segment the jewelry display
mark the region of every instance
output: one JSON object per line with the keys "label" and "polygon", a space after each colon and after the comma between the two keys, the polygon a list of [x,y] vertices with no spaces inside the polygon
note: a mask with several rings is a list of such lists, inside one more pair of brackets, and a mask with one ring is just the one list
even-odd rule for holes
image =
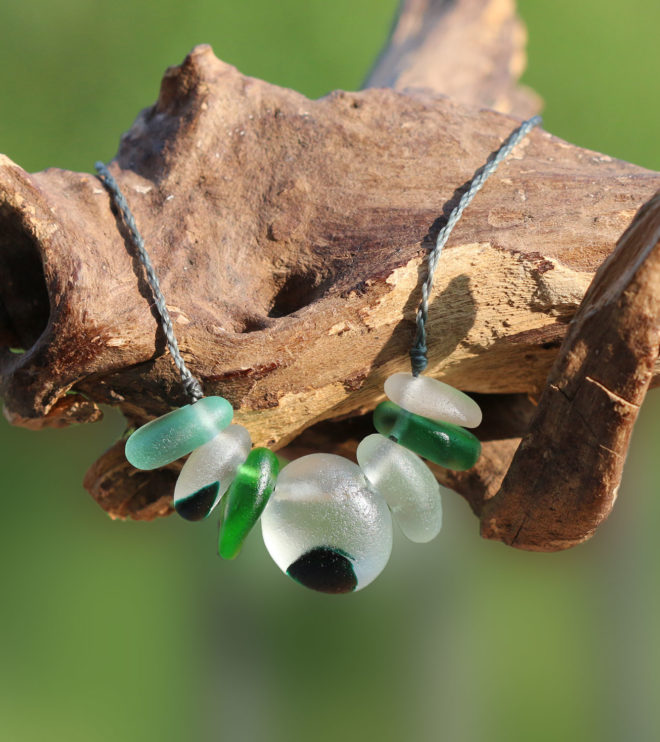
{"label": "jewelry display", "polygon": [[96,163],[97,172],[114,199],[133,240],[153,294],[169,350],[191,403],[143,425],[126,440],[125,456],[134,467],[146,470],[162,467],[190,453],[177,479],[173,499],[176,512],[187,520],[202,520],[222,502],[218,552],[225,560],[237,557],[245,538],[260,518],[265,546],[280,569],[300,584],[324,593],[356,592],[372,582],[386,566],[392,549],[392,517],[409,539],[422,544],[439,534],[442,518],[440,486],[422,458],[453,470],[469,470],[480,456],[481,442],[465,428],[479,426],[482,416],[478,405],[463,392],[422,374],[427,365],[428,300],[441,251],[463,212],[496,168],[542,119],[537,116],[520,125],[476,173],[448,217],[427,257],[427,271],[416,321],[417,332],[410,353],[412,372],[394,374],[385,381],[386,400],[375,408],[373,419],[377,433],[366,437],[357,448],[358,465],[336,454],[310,454],[287,464],[281,473],[279,460],[268,448],[253,448],[248,429],[234,423],[231,403],[219,396],[204,397],[202,387],[183,360],[156,273],[130,209],[114,178],[103,163]]}

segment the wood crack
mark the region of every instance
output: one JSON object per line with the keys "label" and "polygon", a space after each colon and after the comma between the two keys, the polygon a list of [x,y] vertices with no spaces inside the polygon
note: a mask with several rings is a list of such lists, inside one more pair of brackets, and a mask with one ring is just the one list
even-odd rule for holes
{"label": "wood crack", "polygon": [[623,404],[631,407],[635,409],[638,409],[640,405],[630,401],[621,396],[609,389],[603,384],[597,380],[587,375],[584,377],[586,381],[595,385],[607,394],[612,400]]}

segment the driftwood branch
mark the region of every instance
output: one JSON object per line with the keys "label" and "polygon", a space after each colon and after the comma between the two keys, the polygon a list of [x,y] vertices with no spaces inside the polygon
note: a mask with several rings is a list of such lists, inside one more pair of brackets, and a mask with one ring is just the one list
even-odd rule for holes
{"label": "driftwood branch", "polygon": [[[392,37],[366,84],[398,88],[334,93],[318,101],[244,76],[200,46],[164,76],[158,101],[139,115],[111,166],[135,213],[161,278],[184,356],[209,393],[226,395],[258,445],[351,453],[390,372],[406,369],[424,253],[470,176],[518,122],[507,115],[473,107],[488,104],[526,115],[539,101],[518,88],[524,38],[510,2],[491,0],[417,1],[404,3]],[[474,470],[461,474],[438,470],[438,477],[464,495],[482,521],[483,535],[526,548],[557,549],[587,538],[611,506],[636,409],[649,382],[659,378],[651,302],[654,204],[641,213],[586,296],[587,288],[640,207],[660,188],[660,175],[535,131],[488,183],[456,229],[445,252],[431,304],[429,373],[479,396],[486,412],[484,455]],[[99,182],[91,175],[55,170],[29,175],[7,158],[0,158],[0,387],[8,420],[32,428],[98,420],[100,403],[119,407],[130,424],[139,424],[185,401],[129,243]],[[136,472],[124,461],[121,441],[92,467],[84,484],[112,516],[149,519],[168,512],[176,466],[156,472]],[[602,308],[613,336],[597,335],[587,319]],[[437,95],[440,90],[470,105]],[[459,78],[470,69],[471,85]]]}
{"label": "driftwood branch", "polygon": [[441,93],[460,103],[489,108],[527,118],[541,110],[541,101],[538,95],[517,81],[526,66],[526,29],[516,14],[514,0],[409,0],[402,4],[387,44],[366,80],[365,87],[388,87],[398,90],[425,90]]}
{"label": "driftwood branch", "polygon": [[613,253],[598,271],[575,317],[552,370],[528,433],[518,448],[498,494],[485,503],[481,512],[482,535],[522,548],[542,551],[563,549],[588,539],[609,513],[616,497],[632,429],[651,379],[660,347],[660,192],[639,213]]}

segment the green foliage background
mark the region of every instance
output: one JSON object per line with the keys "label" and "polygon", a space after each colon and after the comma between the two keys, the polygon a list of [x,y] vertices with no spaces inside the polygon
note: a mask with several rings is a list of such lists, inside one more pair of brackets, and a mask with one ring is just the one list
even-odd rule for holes
{"label": "green foliage background", "polygon": [[[659,403],[653,394],[637,426],[618,506],[593,541],[569,552],[552,555],[526,554],[479,540],[474,518],[460,498],[445,498],[445,530],[437,542],[423,547],[397,540],[390,566],[369,590],[342,600],[306,593],[278,573],[255,533],[237,563],[223,564],[214,554],[215,524],[196,526],[170,519],[151,524],[111,522],[81,489],[85,467],[121,433],[122,421],[110,412],[101,424],[63,431],[32,433],[0,424],[2,515],[0,519],[0,739],[15,742],[49,741],[254,740],[439,740],[487,742],[527,740],[656,740],[660,734],[660,664],[657,524],[660,520]],[[211,42],[217,55],[248,73],[317,97],[334,88],[357,89],[389,28],[395,0],[174,1],[6,0],[0,7],[0,150],[30,171],[52,166],[89,171],[97,158],[110,159],[137,112],[156,98],[161,73],[199,42]],[[520,11],[530,28],[529,67],[524,79],[546,99],[545,128],[571,141],[660,170],[660,99],[658,92],[660,5],[654,0],[595,0],[540,2],[520,0]]]}

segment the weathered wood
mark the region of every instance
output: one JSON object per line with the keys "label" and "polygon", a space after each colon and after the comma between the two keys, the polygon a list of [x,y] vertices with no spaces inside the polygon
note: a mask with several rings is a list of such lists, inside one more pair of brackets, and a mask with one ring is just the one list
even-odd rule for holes
{"label": "weathered wood", "polygon": [[497,495],[485,503],[481,513],[482,535],[524,549],[546,551],[564,549],[588,539],[612,509],[618,490],[632,429],[653,374],[660,347],[660,192],[641,210],[615,250],[599,270],[574,319],[554,365],[528,433],[524,437]]}
{"label": "weathered wood", "polygon": [[114,519],[131,518],[137,520],[152,520],[157,517],[168,515],[173,512],[172,495],[177,477],[182,467],[182,462],[178,461],[158,470],[148,472],[137,470],[129,464],[124,455],[124,440],[118,442],[105,452],[90,468],[85,476],[83,484],[102,508]]}
{"label": "weathered wood", "polygon": [[402,4],[388,42],[365,82],[365,87],[390,87],[397,90],[424,89],[444,94],[461,103],[490,108],[524,118],[539,112],[542,104],[538,94],[517,82],[526,65],[526,28],[517,16],[514,0],[408,0]]}
{"label": "weathered wood", "polygon": [[[405,366],[423,249],[457,190],[516,123],[496,112],[467,110],[447,100],[380,90],[335,94],[318,101],[240,75],[202,46],[166,75],[158,104],[144,112],[124,138],[113,170],[131,202],[161,276],[185,353],[210,390],[224,391],[263,440],[289,440],[312,421],[372,406],[389,369]],[[597,267],[608,254],[635,211],[660,185],[659,175],[573,146],[537,130],[488,184],[456,230],[443,260],[431,309],[431,371],[471,391],[508,393],[540,391],[565,329]],[[46,285],[25,322],[14,327],[28,353],[3,359],[3,388],[8,413],[41,420],[72,385],[96,401],[119,404],[137,422],[183,399],[149,305],[148,291],[138,279],[105,190],[93,176],[52,170],[30,176],[5,159],[0,168],[5,231],[13,240],[2,252],[6,267],[22,269],[21,260],[42,261]],[[3,271],[3,282],[12,281],[16,271]]]}
{"label": "weathered wood", "polygon": [[[209,47],[197,47],[181,66],[167,70],[156,105],[144,110],[123,140],[112,170],[129,199],[161,279],[184,355],[209,392],[226,395],[258,444],[351,452],[350,426],[321,421],[365,415],[382,397],[382,383],[390,372],[406,369],[424,252],[472,173],[518,122],[505,115],[463,106],[430,92],[379,90],[334,94],[317,101],[245,76],[215,58]],[[516,396],[499,431],[479,431],[486,441],[481,462],[467,475],[438,472],[439,479],[461,491],[477,514],[497,491],[532,414],[526,395],[539,395],[567,328],[594,274],[636,212],[660,186],[660,175],[569,144],[536,130],[486,186],[455,231],[444,254],[430,305],[430,373],[470,392]],[[105,191],[93,176],[56,170],[30,175],[0,156],[0,345],[24,347],[23,355],[0,349],[0,389],[10,421],[35,428],[97,419],[99,402],[118,406],[134,425],[185,401],[152,310],[150,295]],[[90,470],[84,484],[114,517],[151,518],[168,512],[176,466],[153,473],[137,473],[123,460],[120,442]],[[450,3],[419,3],[405,2],[398,29],[416,8],[430,22],[425,31],[451,26],[475,0],[460,0],[444,15],[434,11]],[[513,39],[494,65],[504,90],[515,91],[517,70],[510,62],[520,44]],[[382,57],[370,80],[394,64],[391,84],[405,87],[400,50]],[[489,76],[478,63],[470,103],[483,102]],[[511,8],[509,3],[480,0],[479,8]],[[487,408],[502,406],[504,399],[485,399]],[[515,37],[516,21],[499,25]],[[429,42],[412,33],[424,55]],[[505,16],[481,14],[482,25]],[[424,87],[448,89],[432,79]]]}

